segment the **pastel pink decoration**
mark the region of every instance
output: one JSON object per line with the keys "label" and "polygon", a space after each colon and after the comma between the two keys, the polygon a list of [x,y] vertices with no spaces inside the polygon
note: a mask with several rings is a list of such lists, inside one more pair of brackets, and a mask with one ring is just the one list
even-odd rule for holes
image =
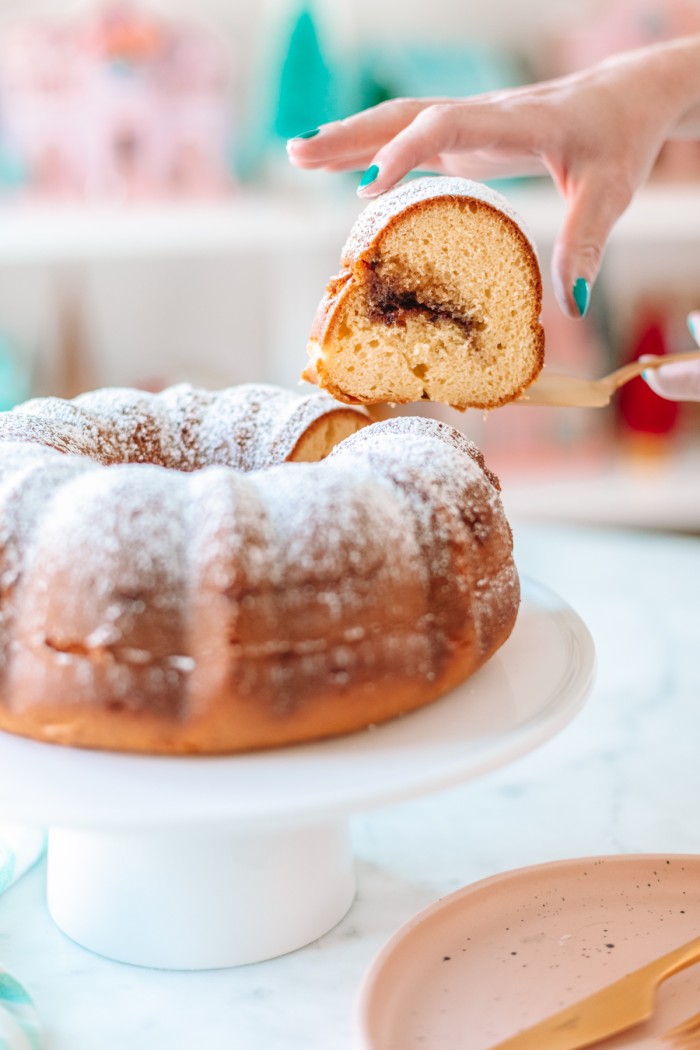
{"label": "pastel pink decoration", "polygon": [[553,41],[553,50],[549,52],[557,73],[570,72],[598,62],[612,54],[680,36],[700,32],[700,9],[694,0],[599,0],[586,6],[585,17],[559,22]]}
{"label": "pastel pink decoration", "polygon": [[231,189],[228,155],[230,120],[228,97],[229,68],[225,52],[216,36],[198,24],[162,19],[133,4],[119,3],[84,18],[64,19],[34,16],[15,20],[0,36],[0,131],[4,146],[26,171],[30,191],[54,197],[139,198],[218,195]]}
{"label": "pastel pink decoration", "polygon": [[[598,0],[595,4],[588,5],[584,17],[559,23],[543,52],[547,56],[545,65],[538,69],[538,75],[547,76],[565,74],[596,63],[614,54],[682,36],[700,33],[700,7],[695,0]],[[653,178],[668,181],[696,181],[700,175],[700,145],[696,142],[675,140],[665,143],[653,173]]]}

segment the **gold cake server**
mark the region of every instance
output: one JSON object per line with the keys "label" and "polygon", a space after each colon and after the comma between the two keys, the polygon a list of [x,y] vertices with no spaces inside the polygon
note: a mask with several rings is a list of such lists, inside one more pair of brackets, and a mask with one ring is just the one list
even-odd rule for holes
{"label": "gold cake server", "polygon": [[636,360],[621,367],[606,376],[593,380],[549,372],[545,369],[534,382],[518,399],[518,403],[533,405],[541,405],[571,407],[603,407],[609,404],[612,396],[621,386],[648,369],[657,368],[678,362],[694,360],[700,358],[700,349],[675,354],[659,356],[648,356],[643,360]]}

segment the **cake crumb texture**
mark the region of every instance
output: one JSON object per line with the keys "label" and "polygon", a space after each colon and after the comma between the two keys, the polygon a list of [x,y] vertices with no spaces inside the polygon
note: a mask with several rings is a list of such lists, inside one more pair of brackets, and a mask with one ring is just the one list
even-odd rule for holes
{"label": "cake crumb texture", "polygon": [[302,376],[346,403],[407,403],[427,400],[449,404],[458,409],[496,407],[517,398],[535,380],[544,363],[544,335],[540,321],[542,283],[533,241],[511,205],[491,188],[461,178],[429,177],[407,182],[375,199],[360,215],[341,254],[341,273],[330,280],[314,319],[307,348],[310,361]]}

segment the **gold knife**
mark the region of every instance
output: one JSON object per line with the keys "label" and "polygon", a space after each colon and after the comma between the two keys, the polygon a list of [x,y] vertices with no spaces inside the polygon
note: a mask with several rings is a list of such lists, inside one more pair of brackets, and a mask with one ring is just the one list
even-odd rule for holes
{"label": "gold knife", "polygon": [[655,989],[663,980],[700,960],[700,936],[692,940],[596,992],[582,999],[541,1022],[494,1046],[490,1050],[581,1050],[646,1021],[653,1014]]}

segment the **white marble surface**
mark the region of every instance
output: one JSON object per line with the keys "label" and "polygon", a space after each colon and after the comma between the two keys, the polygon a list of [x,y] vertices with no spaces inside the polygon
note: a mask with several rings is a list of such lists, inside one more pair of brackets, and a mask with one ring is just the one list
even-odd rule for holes
{"label": "white marble surface", "polygon": [[374,954],[393,932],[420,909],[452,890],[494,873],[559,858],[633,852],[698,852],[700,848],[700,761],[700,539],[526,524],[513,522],[520,569],[562,595],[588,623],[598,650],[598,675],[589,701],[575,720],[554,739],[508,767],[452,790],[353,818],[359,894],[348,916],[321,940],[290,955],[261,964],[214,972],[176,973],[138,969],[96,957],[68,940],[52,923],[44,902],[45,872],[41,864],[0,897],[0,964],[26,985],[47,1025],[49,1050],[219,1050],[351,1050],[353,1008],[357,987]]}

